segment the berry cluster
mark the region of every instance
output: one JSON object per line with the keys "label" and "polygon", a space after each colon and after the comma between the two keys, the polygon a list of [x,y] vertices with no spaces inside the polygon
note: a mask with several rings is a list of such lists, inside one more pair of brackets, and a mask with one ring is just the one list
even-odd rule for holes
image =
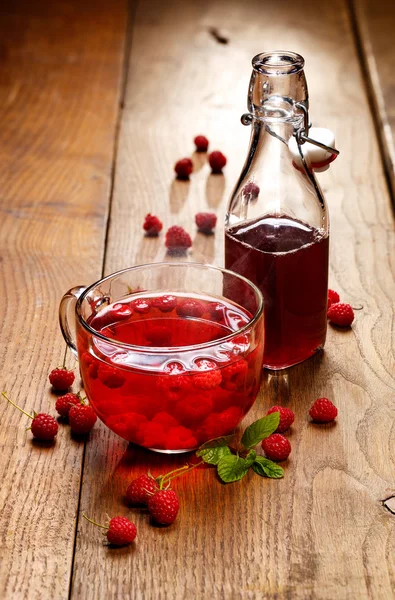
{"label": "berry cluster", "polygon": [[[189,158],[184,158],[177,161],[174,168],[178,180],[189,180],[189,177],[193,171],[193,161]],[[227,162],[227,160],[223,153],[219,151],[213,151],[208,156],[208,161],[213,174],[221,174]],[[194,139],[196,150],[199,153],[207,152],[209,144],[209,140],[203,135],[197,135]]]}
{"label": "berry cluster", "polygon": [[336,291],[329,289],[328,292],[328,308],[327,315],[331,323],[340,327],[350,327],[354,319],[354,313],[352,308],[350,304],[340,302],[340,296]]}

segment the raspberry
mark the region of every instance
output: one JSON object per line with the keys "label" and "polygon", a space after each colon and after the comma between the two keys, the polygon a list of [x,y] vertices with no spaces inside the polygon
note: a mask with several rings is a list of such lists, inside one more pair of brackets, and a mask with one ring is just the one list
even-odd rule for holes
{"label": "raspberry", "polygon": [[241,390],[245,385],[248,372],[248,364],[243,358],[223,368],[222,369],[222,378],[223,378],[221,386],[230,391]]}
{"label": "raspberry", "polygon": [[73,405],[81,405],[81,398],[77,395],[72,393],[68,393],[67,395],[61,396],[57,399],[55,407],[60,416],[64,417],[68,417],[70,409]]}
{"label": "raspberry", "polygon": [[243,187],[242,192],[244,196],[250,200],[255,200],[258,196],[260,192],[260,189],[258,185],[253,182],[249,182]]}
{"label": "raspberry", "polygon": [[186,300],[178,305],[176,311],[178,316],[189,317],[199,317],[205,312],[206,308],[205,304],[203,302],[196,300]]}
{"label": "raspberry", "polygon": [[119,546],[127,545],[133,542],[137,534],[137,530],[135,524],[125,517],[121,516],[118,516],[111,519],[109,524],[109,528],[106,535],[109,543],[114,545]]}
{"label": "raspberry", "polygon": [[159,309],[161,312],[166,313],[170,312],[176,307],[177,301],[177,297],[170,295],[166,295],[158,297],[151,299],[151,305],[155,308]]}
{"label": "raspberry", "polygon": [[140,298],[140,299],[133,300],[131,303],[135,311],[140,314],[146,314],[150,311],[151,304],[150,300],[144,298]]}
{"label": "raspberry", "polygon": [[88,434],[91,430],[97,421],[97,417],[91,406],[80,404],[71,407],[69,413],[69,421],[72,433],[79,435]]}
{"label": "raspberry", "polygon": [[49,375],[49,380],[55,390],[60,391],[66,390],[73,384],[75,377],[74,373],[70,369],[70,371],[63,367],[61,368],[57,368],[53,369]]}
{"label": "raspberry", "polygon": [[176,493],[172,490],[161,490],[149,498],[148,503],[148,509],[153,519],[157,524],[168,525],[174,522],[177,516],[179,509],[179,501]]}
{"label": "raspberry", "polygon": [[163,392],[167,398],[173,401],[178,401],[180,395],[188,392],[190,388],[191,384],[191,378],[187,375],[170,374],[159,376],[157,382],[157,386],[161,392]]}
{"label": "raspberry", "polygon": [[165,448],[169,450],[172,449],[192,449],[197,447],[198,443],[191,430],[183,426],[177,426],[179,427],[170,428],[168,432],[165,444]]}
{"label": "raspberry", "polygon": [[343,327],[347,327],[351,325],[354,319],[354,313],[352,308],[349,304],[341,303],[335,303],[329,308],[327,314],[330,322],[336,325]]}
{"label": "raspberry", "polygon": [[165,429],[162,424],[149,421],[141,424],[137,433],[136,438],[139,444],[149,448],[159,448],[164,446],[165,440]]}
{"label": "raspberry", "polygon": [[135,524],[125,517],[119,516],[112,518],[109,522],[108,527],[101,525],[89,518],[85,514],[81,515],[88,521],[96,526],[107,529],[106,536],[109,543],[116,546],[123,546],[132,543],[136,537],[137,531]]}
{"label": "raspberry", "polygon": [[180,160],[175,164],[175,165],[174,169],[177,175],[177,179],[183,180],[187,180],[189,179],[189,175],[192,173],[193,169],[193,164],[191,159],[189,158],[185,158]]}
{"label": "raspberry", "polygon": [[237,427],[243,416],[240,407],[232,406],[218,414],[218,413],[209,415],[203,424],[203,429],[207,439],[215,438],[229,433]]}
{"label": "raspberry", "polygon": [[338,411],[337,409],[329,399],[325,398],[318,398],[313,404],[309,411],[311,418],[315,421],[319,423],[328,423],[333,421],[337,417]]}
{"label": "raspberry", "polygon": [[55,418],[45,413],[41,413],[33,418],[31,426],[31,430],[33,435],[37,440],[44,441],[52,441],[57,434],[58,430],[58,424],[55,419]]}
{"label": "raspberry", "polygon": [[144,474],[139,477],[131,482],[126,491],[126,498],[128,502],[133,505],[146,506],[148,502],[150,495],[158,491],[157,481],[149,474]]}
{"label": "raspberry", "polygon": [[329,289],[328,292],[328,308],[329,310],[330,306],[336,303],[340,302],[340,297],[338,293],[336,291]]}
{"label": "raspberry", "polygon": [[157,423],[161,425],[165,428],[167,429],[171,427],[176,427],[180,424],[179,423],[174,417],[165,411],[160,411],[162,412],[157,413],[152,420],[153,423]]}
{"label": "raspberry", "polygon": [[202,394],[197,401],[196,398],[181,400],[176,407],[175,412],[182,423],[192,427],[209,416],[212,410],[212,401],[210,397]]}
{"label": "raspberry", "polygon": [[101,382],[107,387],[111,389],[115,389],[121,387],[125,383],[125,379],[123,375],[119,371],[119,370],[109,365],[101,364],[98,372],[98,376]]}
{"label": "raspberry", "polygon": [[195,214],[195,222],[197,226],[199,231],[206,234],[212,234],[217,222],[217,216],[213,213],[202,213],[204,212]]}
{"label": "raspberry", "polygon": [[223,304],[219,303],[209,303],[208,308],[210,315],[214,321],[219,322],[223,321],[225,317],[225,308]]}
{"label": "raspberry", "polygon": [[282,433],[288,430],[294,422],[295,416],[291,409],[280,406],[274,406],[269,409],[267,413],[268,415],[275,412],[280,412],[280,420],[279,425],[276,430],[276,433]]}
{"label": "raspberry", "polygon": [[162,229],[163,225],[159,218],[151,214],[147,214],[144,222],[143,227],[148,237],[153,237],[157,236]]}
{"label": "raspberry", "polygon": [[199,135],[194,138],[194,142],[196,147],[196,151],[199,152],[206,152],[208,148],[209,144],[209,140],[204,136],[203,135]]}
{"label": "raspberry", "polygon": [[170,253],[177,254],[184,252],[190,247],[192,246],[192,241],[190,236],[182,227],[178,226],[172,226],[167,231],[165,240],[165,244],[168,249]]}
{"label": "raspberry", "polygon": [[206,372],[195,374],[192,377],[192,381],[195,386],[199,389],[206,390],[211,390],[217,387],[221,384],[222,380],[222,376],[221,371],[217,368]]}
{"label": "raspberry", "polygon": [[264,451],[267,458],[274,461],[281,461],[286,460],[291,452],[291,445],[288,439],[279,433],[274,433],[267,438],[262,441],[262,447]]}
{"label": "raspberry", "polygon": [[222,172],[222,168],[226,165],[227,161],[226,157],[219,151],[214,151],[209,154],[209,163],[212,170],[212,173],[217,174],[223,173]]}

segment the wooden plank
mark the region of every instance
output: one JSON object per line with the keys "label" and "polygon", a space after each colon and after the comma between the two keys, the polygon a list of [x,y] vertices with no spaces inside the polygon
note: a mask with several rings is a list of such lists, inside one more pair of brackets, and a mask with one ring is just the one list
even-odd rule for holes
{"label": "wooden plank", "polygon": [[[108,3],[101,0],[81,3],[73,0],[29,2],[20,0],[2,6],[0,22],[1,56],[0,84],[1,262],[0,266],[3,309],[1,324],[3,389],[26,410],[55,412],[55,396],[50,392],[48,372],[62,361],[64,346],[58,327],[57,311],[61,295],[77,281],[84,282],[100,277],[110,190],[113,155],[122,76],[126,18],[126,8],[123,0]],[[2,399],[0,406],[1,435],[0,488],[0,597],[4,599],[68,598],[84,444],[71,439],[68,427],[61,426],[53,448],[32,441],[31,434],[25,431],[28,421]],[[68,356],[68,365],[75,367],[75,361]]]}
{"label": "wooden plank", "polygon": [[381,2],[375,2],[371,0],[355,0],[351,4],[359,48],[362,55],[366,73],[366,81],[378,128],[383,156],[384,157],[389,184],[391,188],[393,201],[395,197],[395,91],[393,81],[393,75],[395,68],[395,54],[393,50],[393,36],[395,29],[395,3],[391,0],[385,0]]}
{"label": "wooden plank", "polygon": [[[171,528],[152,528],[145,512],[129,511],[122,501],[129,480],[150,468],[155,474],[183,464],[186,457],[167,458],[129,447],[101,425],[97,443],[87,449],[80,509],[101,520],[106,513],[131,515],[138,527],[137,546],[114,551],[100,545],[100,533],[84,522],[79,524],[72,595],[76,598],[257,598],[390,599],[395,585],[394,541],[395,519],[381,501],[394,494],[394,395],[391,316],[394,286],[390,276],[393,256],[392,215],[377,144],[345,3],[341,0],[287,1],[278,4],[230,1],[184,2],[182,7],[174,0],[164,4],[156,1],[137,9],[124,115],[122,120],[106,266],[106,273],[135,264],[165,259],[164,239],[143,239],[141,225],[147,211],[160,215],[166,227],[177,222],[194,234],[193,215],[200,209],[214,208],[221,219],[215,237],[208,239],[196,233],[190,258],[223,264],[223,223],[226,201],[246,155],[249,131],[238,122],[245,109],[251,57],[260,51],[280,47],[297,51],[305,55],[314,124],[334,128],[342,155],[321,178],[332,216],[331,284],[345,300],[361,308],[351,331],[329,331],[326,353],[276,376],[265,372],[260,396],[246,423],[262,415],[276,401],[291,407],[297,414],[291,437],[293,449],[283,481],[261,480],[253,474],[238,484],[221,486],[210,469],[197,470],[174,483],[182,504],[179,518]],[[207,164],[196,171],[189,184],[172,180],[175,160],[191,153],[193,136],[202,132],[229,157],[225,177],[210,176]],[[323,428],[310,424],[306,412],[314,399],[325,394],[340,408],[337,425]],[[208,31],[213,27],[230,40],[228,44],[218,43]]]}

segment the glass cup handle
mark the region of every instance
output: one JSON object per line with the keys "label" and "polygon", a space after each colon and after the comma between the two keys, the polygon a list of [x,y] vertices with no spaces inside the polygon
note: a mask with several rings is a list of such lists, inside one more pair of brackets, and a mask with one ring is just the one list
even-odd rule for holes
{"label": "glass cup handle", "polygon": [[59,317],[60,327],[64,338],[68,346],[77,358],[78,356],[77,347],[75,341],[75,337],[70,328],[70,309],[73,309],[73,323],[75,323],[75,306],[78,299],[85,290],[86,286],[76,286],[68,291],[62,298],[59,308]]}

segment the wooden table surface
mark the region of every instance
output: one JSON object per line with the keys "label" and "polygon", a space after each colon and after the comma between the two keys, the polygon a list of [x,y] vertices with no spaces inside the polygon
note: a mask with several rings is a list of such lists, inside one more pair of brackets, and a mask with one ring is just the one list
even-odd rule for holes
{"label": "wooden table surface", "polygon": [[[4,401],[0,405],[0,599],[272,599],[385,600],[395,597],[395,499],[395,488],[394,297],[394,243],[391,195],[395,189],[394,51],[395,9],[393,2],[330,0],[239,1],[235,0],[153,0],[127,5],[126,0],[43,0],[2,3],[0,26],[1,277],[3,308],[1,323],[2,387],[26,410],[54,412],[55,399],[46,376],[61,361],[65,348],[56,317],[61,294],[74,285],[91,283],[105,274],[139,263],[161,261],[166,257],[163,239],[144,239],[141,226],[147,211],[160,215],[166,227],[179,223],[193,234],[193,247],[187,260],[223,264],[223,218],[227,199],[246,155],[249,132],[238,120],[245,110],[252,55],[278,47],[299,52],[305,57],[313,123],[334,129],[341,156],[320,178],[331,214],[330,286],[357,309],[352,330],[329,330],[325,353],[276,376],[264,372],[260,395],[245,424],[254,421],[276,402],[292,408],[297,415],[290,439],[293,447],[283,480],[263,480],[254,475],[227,487],[217,481],[211,469],[198,469],[175,483],[182,505],[178,521],[169,528],[153,528],[143,512],[129,510],[123,499],[128,480],[150,468],[156,473],[185,463],[185,457],[165,458],[130,446],[98,423],[86,444],[71,438],[67,427],[61,427],[53,448],[35,443],[25,431],[26,419]],[[229,157],[224,176],[211,176],[203,157],[194,155],[195,171],[189,184],[173,180],[173,163],[193,151],[192,137],[202,132]],[[101,521],[107,513],[131,515],[140,531],[135,546],[114,550],[102,545],[100,532],[81,519],[82,511]],[[340,409],[336,425],[321,427],[311,425],[305,416],[313,399],[328,395]],[[215,237],[194,234],[193,215],[204,209],[215,211],[220,219]],[[68,366],[77,366],[69,353]]]}

